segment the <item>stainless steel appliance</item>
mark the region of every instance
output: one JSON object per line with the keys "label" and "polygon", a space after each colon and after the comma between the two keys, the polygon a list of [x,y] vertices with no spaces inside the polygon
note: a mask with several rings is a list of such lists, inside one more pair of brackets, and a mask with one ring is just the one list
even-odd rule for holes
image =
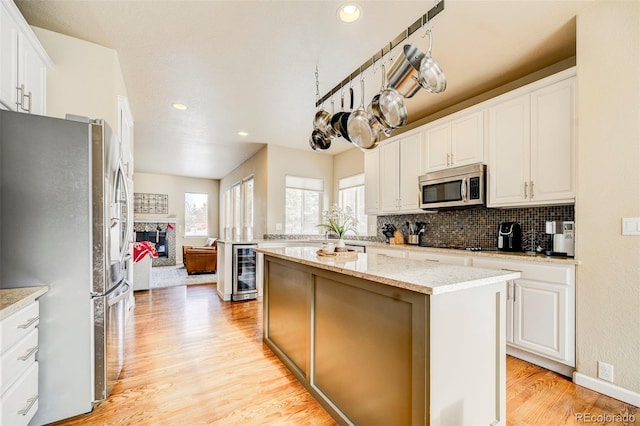
{"label": "stainless steel appliance", "polygon": [[124,325],[126,300],[132,290],[125,278],[132,230],[132,221],[129,214],[130,194],[120,164],[119,141],[107,124],[99,120],[82,122],[4,111],[0,111],[0,200],[0,262],[0,288],[9,288],[48,285],[50,290],[40,298],[39,347],[37,358],[39,365],[39,408],[31,424],[45,424],[91,411],[93,402],[107,398],[120,373],[124,357]]}
{"label": "stainless steel appliance", "polygon": [[515,252],[522,251],[522,233],[520,224],[516,222],[504,222],[499,225],[497,242],[498,250]]}
{"label": "stainless steel appliance", "polygon": [[253,250],[258,244],[233,244],[233,283],[231,301],[237,301],[248,300],[257,298],[257,283],[256,279],[257,253]]}
{"label": "stainless steel appliance", "polygon": [[574,221],[546,221],[546,233],[553,235],[553,246],[552,255],[565,255],[572,258],[575,254],[575,225]]}
{"label": "stainless steel appliance", "polygon": [[471,165],[458,167],[430,173],[424,175],[419,177],[419,207],[426,210],[449,207],[464,207],[485,204],[486,169],[486,165],[478,163]]}

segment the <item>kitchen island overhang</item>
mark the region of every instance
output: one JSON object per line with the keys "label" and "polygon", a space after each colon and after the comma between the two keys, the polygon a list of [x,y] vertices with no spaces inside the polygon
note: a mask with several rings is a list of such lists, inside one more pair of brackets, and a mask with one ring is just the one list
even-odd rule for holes
{"label": "kitchen island overhang", "polygon": [[285,247],[258,250],[264,254],[264,341],[298,379],[339,423],[348,424],[506,424],[505,303],[506,281],[518,278],[520,273],[440,264],[431,262],[360,254],[357,259],[341,262],[317,257],[315,247]]}

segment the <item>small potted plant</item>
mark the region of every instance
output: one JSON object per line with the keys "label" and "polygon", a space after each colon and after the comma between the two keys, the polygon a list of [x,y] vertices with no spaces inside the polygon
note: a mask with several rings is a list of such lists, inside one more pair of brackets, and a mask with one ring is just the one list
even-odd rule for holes
{"label": "small potted plant", "polygon": [[352,210],[348,205],[342,210],[337,204],[333,204],[330,209],[323,212],[323,216],[326,223],[323,223],[316,226],[324,228],[326,230],[335,233],[338,237],[338,241],[336,245],[336,251],[344,251],[345,247],[344,237],[348,231],[352,231],[359,239],[359,234],[357,229],[358,221],[353,214]]}

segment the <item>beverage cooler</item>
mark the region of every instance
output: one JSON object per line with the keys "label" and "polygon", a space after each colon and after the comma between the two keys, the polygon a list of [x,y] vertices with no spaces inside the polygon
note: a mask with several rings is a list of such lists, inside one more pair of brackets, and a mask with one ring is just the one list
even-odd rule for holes
{"label": "beverage cooler", "polygon": [[233,284],[231,300],[236,301],[248,300],[257,298],[257,283],[256,279],[257,265],[257,254],[254,249],[258,245],[254,244],[233,244]]}

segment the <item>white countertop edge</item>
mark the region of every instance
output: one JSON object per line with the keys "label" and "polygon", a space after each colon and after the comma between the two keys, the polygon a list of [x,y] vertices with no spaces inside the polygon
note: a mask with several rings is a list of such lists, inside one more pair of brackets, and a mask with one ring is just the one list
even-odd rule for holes
{"label": "white countertop edge", "polygon": [[[286,254],[279,249],[263,248],[257,248],[255,251],[281,259],[338,273],[375,282],[424,294],[431,295],[438,295],[507,281],[520,278],[521,274],[517,272],[490,270],[492,276],[460,281],[455,283],[432,286],[405,281],[367,272],[364,272],[342,267],[337,265],[334,260],[312,260]],[[440,264],[430,266],[459,270],[459,268],[467,268],[470,270],[488,269],[453,265],[444,265]],[[385,256],[389,262],[404,263],[416,263],[420,261],[406,259],[394,258]]]}
{"label": "white countertop edge", "polygon": [[0,321],[8,317],[31,303],[44,294],[49,290],[48,286],[39,286],[37,287],[28,287],[16,288],[0,289],[0,295],[1,299],[0,306]]}

